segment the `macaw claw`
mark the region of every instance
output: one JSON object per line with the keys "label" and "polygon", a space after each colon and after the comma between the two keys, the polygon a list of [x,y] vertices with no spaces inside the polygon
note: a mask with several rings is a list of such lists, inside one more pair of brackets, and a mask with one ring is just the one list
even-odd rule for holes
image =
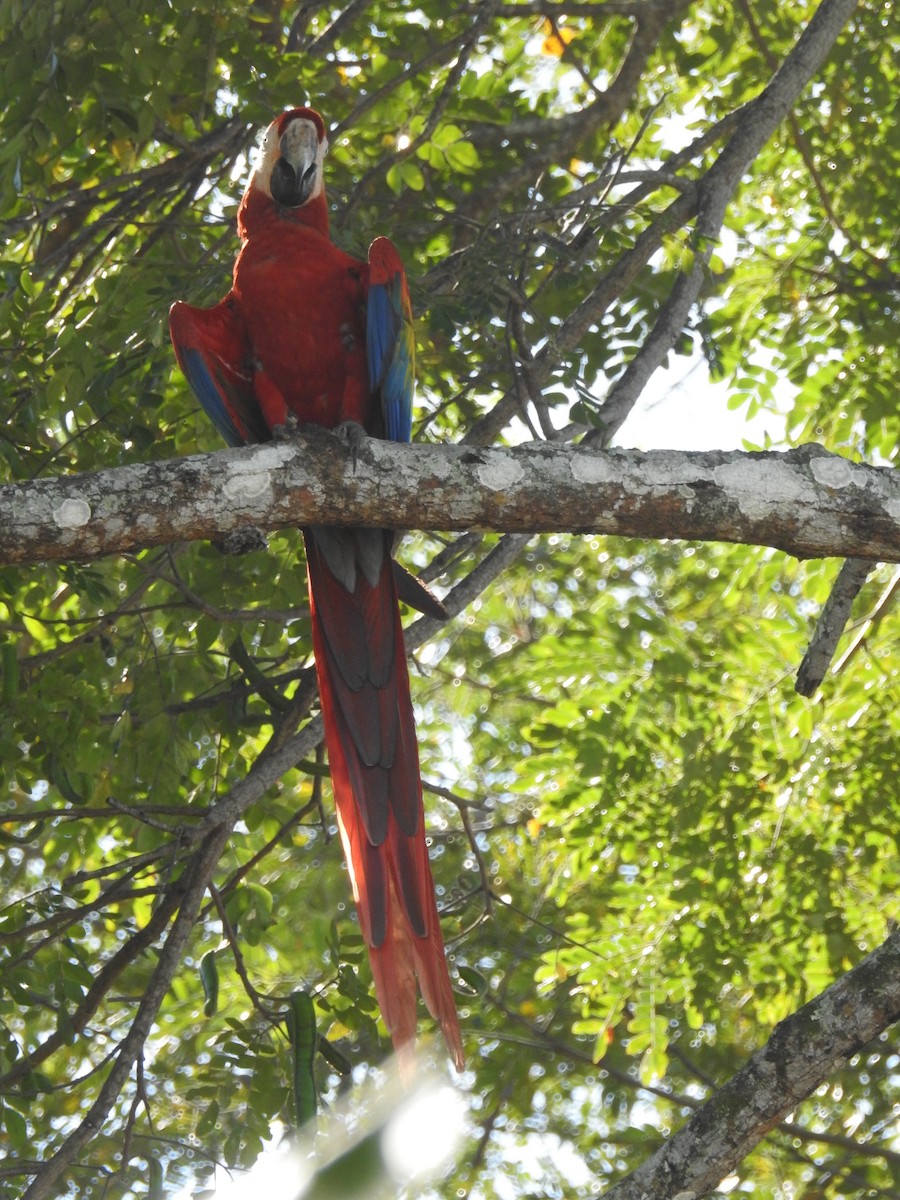
{"label": "macaw claw", "polygon": [[363,426],[356,421],[345,421],[330,429],[317,424],[301,423],[293,412],[287,412],[284,423],[273,427],[272,435],[275,440],[295,442],[329,438],[337,439],[350,453],[355,474],[360,454],[368,436]]}
{"label": "macaw claw", "polygon": [[368,438],[366,432],[361,424],[353,421],[345,421],[335,427],[332,432],[350,451],[354,475],[356,473],[360,451]]}
{"label": "macaw claw", "polygon": [[[273,426],[272,431],[273,439],[281,441],[296,441],[297,434],[301,432],[301,425],[295,413],[288,411],[283,424]],[[316,425],[308,428],[317,429]]]}

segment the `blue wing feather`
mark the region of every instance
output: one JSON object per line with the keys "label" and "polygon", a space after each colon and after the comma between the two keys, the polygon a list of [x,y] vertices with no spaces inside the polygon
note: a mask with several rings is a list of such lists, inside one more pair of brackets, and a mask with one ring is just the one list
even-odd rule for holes
{"label": "blue wing feather", "polygon": [[412,416],[415,383],[414,376],[414,356],[415,348],[411,309],[402,264],[394,247],[387,238],[377,238],[369,250],[370,273],[367,308],[367,352],[370,386],[373,392],[380,394],[385,427],[385,436],[390,440],[407,442],[411,439]]}
{"label": "blue wing feather", "polygon": [[223,388],[215,380],[207,365],[207,359],[202,351],[194,349],[186,349],[181,351],[180,357],[182,369],[193,392],[225,442],[230,446],[239,446],[244,444],[244,439],[238,431],[223,395]]}
{"label": "blue wing feather", "polygon": [[178,301],[170,311],[170,331],[178,362],[194,394],[226,443],[235,446],[267,440],[270,436],[254,394],[251,374],[246,364],[250,357],[241,324],[227,300],[211,309],[199,309]]}

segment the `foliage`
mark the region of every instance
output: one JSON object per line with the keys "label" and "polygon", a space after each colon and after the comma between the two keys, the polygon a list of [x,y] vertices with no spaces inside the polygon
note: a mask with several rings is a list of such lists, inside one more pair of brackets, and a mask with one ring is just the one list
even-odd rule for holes
{"label": "foliage", "polygon": [[[419,437],[441,440],[579,436],[602,420],[602,397],[644,343],[662,304],[693,255],[690,221],[666,228],[663,211],[705,173],[735,120],[790,50],[813,7],[768,0],[666,5],[540,3],[283,5],[277,1],[0,0],[3,39],[0,216],[4,226],[2,474],[8,482],[218,448],[175,367],[165,323],[172,299],[210,304],[225,292],[235,249],[233,218],[257,129],[285,106],[311,102],[331,124],[328,176],[335,239],[353,252],[388,231],[406,257],[419,321]],[[425,778],[443,789],[429,801],[434,862],[469,1054],[469,1142],[441,1193],[484,1196],[585,1194],[632,1168],[787,1015],[875,947],[900,913],[896,635],[882,618],[813,701],[796,696],[791,683],[835,568],[741,547],[628,543],[562,535],[541,540],[422,652],[414,680]],[[0,913],[0,1120],[18,1164],[0,1168],[0,1196],[18,1195],[25,1172],[84,1118],[152,974],[188,854],[183,836],[254,763],[274,729],[289,733],[310,707],[309,627],[299,535],[290,532],[237,559],[209,545],[174,546],[122,560],[0,570],[3,909]],[[136,1071],[68,1180],[69,1195],[166,1195],[207,1176],[212,1164],[251,1165],[276,1123],[295,1123],[290,996],[308,990],[330,1055],[316,1062],[318,1090],[330,1105],[346,1085],[341,1068],[379,1064],[387,1053],[340,856],[321,759],[301,761],[248,810],[230,841]],[[785,403],[775,380],[790,381],[789,435],[877,461],[892,461],[900,432],[893,240],[898,229],[896,59],[884,34],[891,6],[870,0],[849,23],[821,74],[758,158],[729,210],[721,251],[673,354],[699,349],[747,413]],[[900,1184],[896,1035],[884,1035],[753,1153],[739,1170],[746,1197],[890,1195]],[[441,559],[449,589],[494,542],[470,538]],[[858,626],[874,608],[892,573],[877,569],[858,600]],[[627,256],[646,231],[659,231],[654,255],[625,281]],[[425,564],[444,542],[417,536],[404,556]]]}

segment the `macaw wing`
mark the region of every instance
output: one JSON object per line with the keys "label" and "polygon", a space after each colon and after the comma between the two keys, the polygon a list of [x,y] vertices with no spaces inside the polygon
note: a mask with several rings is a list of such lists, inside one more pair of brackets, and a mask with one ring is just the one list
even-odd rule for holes
{"label": "macaw wing", "polygon": [[415,383],[414,374],[415,345],[411,307],[404,269],[398,253],[392,243],[385,237],[375,239],[369,249],[369,281],[367,311],[367,355],[371,392],[380,394],[386,436],[389,440],[408,442],[411,436],[412,412]]}
{"label": "macaw wing", "polygon": [[178,300],[170,309],[170,333],[179,365],[195,395],[227,444],[233,446],[269,440],[270,436],[254,394],[252,378],[252,352],[244,326],[228,297],[211,309],[196,308]]}

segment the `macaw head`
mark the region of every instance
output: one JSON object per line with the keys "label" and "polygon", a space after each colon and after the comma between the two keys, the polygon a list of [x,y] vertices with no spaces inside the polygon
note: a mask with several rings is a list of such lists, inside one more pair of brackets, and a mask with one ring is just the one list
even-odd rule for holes
{"label": "macaw head", "polygon": [[259,189],[283,208],[300,209],[323,193],[323,161],[328,145],[324,123],[320,115],[312,109],[301,107],[284,112],[268,126],[261,150],[261,154],[251,180],[251,186]]}

